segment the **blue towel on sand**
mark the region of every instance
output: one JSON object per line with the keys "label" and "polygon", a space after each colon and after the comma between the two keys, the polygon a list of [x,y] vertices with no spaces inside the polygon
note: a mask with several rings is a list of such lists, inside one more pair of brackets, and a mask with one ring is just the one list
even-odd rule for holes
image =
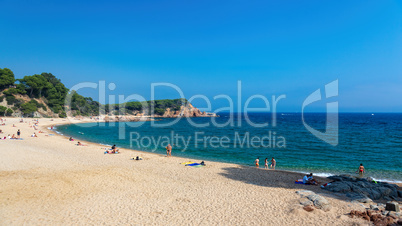
{"label": "blue towel on sand", "polygon": [[299,181],[295,181],[295,184],[300,184],[309,185],[311,184],[304,184],[304,183]]}
{"label": "blue towel on sand", "polygon": [[196,166],[201,164],[198,163],[194,163],[192,164],[188,164],[185,166]]}

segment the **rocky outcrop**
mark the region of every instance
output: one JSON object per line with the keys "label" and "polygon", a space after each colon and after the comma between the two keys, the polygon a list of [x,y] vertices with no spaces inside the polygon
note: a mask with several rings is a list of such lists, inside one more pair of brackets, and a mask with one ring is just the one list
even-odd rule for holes
{"label": "rocky outcrop", "polygon": [[174,118],[179,117],[216,117],[218,116],[214,113],[201,112],[198,108],[196,108],[191,104],[189,103],[185,106],[181,106],[180,110],[175,111],[168,108],[166,110],[162,117],[170,117]]}
{"label": "rocky outcrop", "polygon": [[333,181],[328,185],[322,188],[326,190],[333,192],[346,194],[346,196],[353,200],[364,203],[372,202],[370,201],[374,200],[381,200],[381,199],[390,201],[393,200],[402,200],[402,198],[399,186],[395,184],[391,184],[383,182],[377,182],[370,178],[358,178],[348,175],[340,175],[336,176],[327,177]]}
{"label": "rocky outcrop", "polygon": [[378,209],[376,206],[374,210],[371,205],[371,207],[365,211],[361,211],[353,210],[349,213],[349,216],[353,218],[356,217],[364,219],[371,222],[375,225],[377,226],[398,225],[402,225],[402,219],[400,218],[400,214],[393,211],[387,211],[382,209]]}

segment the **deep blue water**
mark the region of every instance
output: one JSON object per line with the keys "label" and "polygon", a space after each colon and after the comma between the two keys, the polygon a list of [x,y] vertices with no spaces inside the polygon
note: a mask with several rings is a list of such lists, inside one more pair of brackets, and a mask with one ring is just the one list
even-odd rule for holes
{"label": "deep blue water", "polygon": [[[233,115],[233,124],[222,127],[213,126],[212,119],[221,125],[231,119],[231,115],[222,113],[219,118],[191,118],[192,122],[198,124],[211,124],[204,127],[196,127],[185,119],[181,119],[175,124],[165,127],[157,127],[151,124],[161,125],[172,122],[177,119],[164,119],[154,122],[106,123],[95,123],[71,125],[64,125],[57,128],[60,133],[79,139],[109,145],[115,144],[120,147],[129,148],[165,154],[165,147],[168,142],[173,144],[173,155],[199,159],[235,163],[247,165],[253,165],[255,158],[260,157],[260,166],[262,166],[265,158],[275,157],[278,169],[302,172],[312,172],[326,175],[330,174],[345,173],[354,174],[360,163],[363,163],[367,171],[367,175],[379,179],[387,180],[402,181],[402,114],[382,113],[339,113],[339,122],[338,145],[334,146],[327,143],[310,133],[303,124],[301,113],[277,113],[276,126],[272,125],[272,115],[268,113],[249,113],[247,119],[243,114],[239,120],[238,115]],[[309,113],[304,115],[306,124],[325,133],[326,121],[326,113]],[[252,126],[247,120],[256,123],[269,123],[268,126],[258,127]],[[189,143],[186,149],[182,137]],[[120,139],[120,135],[125,135],[125,139]],[[335,137],[335,133],[328,136]],[[130,133],[132,138],[130,143]]]}

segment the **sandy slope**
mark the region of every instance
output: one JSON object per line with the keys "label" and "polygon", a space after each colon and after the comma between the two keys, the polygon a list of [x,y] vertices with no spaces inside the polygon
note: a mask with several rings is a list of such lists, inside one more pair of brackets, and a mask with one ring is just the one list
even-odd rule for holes
{"label": "sandy slope", "polygon": [[[227,225],[231,224],[254,225],[338,225],[365,224],[364,220],[352,219],[344,215],[352,210],[363,207],[335,198],[327,197],[333,206],[329,213],[318,210],[309,213],[301,209],[297,201],[299,197],[294,191],[306,189],[323,192],[317,187],[294,184],[294,180],[302,177],[295,173],[257,169],[231,164],[207,162],[207,167],[197,168],[183,166],[179,163],[189,160],[175,157],[169,158],[156,154],[127,150],[117,155],[104,155],[100,145],[77,146],[62,136],[47,136],[48,130],[45,134],[39,133],[37,139],[29,136],[35,131],[27,124],[33,120],[28,118],[23,124],[17,119],[8,118],[5,126],[0,126],[5,135],[16,133],[17,129],[21,129],[24,140],[0,140],[0,225],[44,225],[75,224],[79,225],[120,224],[153,224],[185,225],[214,224]],[[52,124],[69,122],[61,119],[39,119],[39,125],[45,127]],[[129,159],[138,155],[142,156],[144,161],[134,161]]]}

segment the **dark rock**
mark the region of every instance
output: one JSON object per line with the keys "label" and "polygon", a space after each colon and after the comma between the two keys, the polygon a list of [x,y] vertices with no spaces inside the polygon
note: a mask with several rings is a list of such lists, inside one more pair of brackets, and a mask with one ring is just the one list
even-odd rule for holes
{"label": "dark rock", "polygon": [[377,200],[381,198],[382,197],[380,193],[373,189],[372,189],[370,194],[369,197],[375,200]]}
{"label": "dark rock", "polygon": [[351,191],[351,187],[349,183],[345,182],[334,182],[333,184],[332,182],[330,186],[326,186],[325,189],[333,192],[337,192],[344,193],[349,192]]}
{"label": "dark rock", "polygon": [[387,202],[386,205],[385,209],[388,211],[393,211],[398,212],[400,211],[399,204],[396,202]]}
{"label": "dark rock", "polygon": [[[333,192],[340,193],[345,193],[354,200],[359,199],[364,201],[379,200],[384,199],[388,201],[397,200],[401,200],[397,197],[402,197],[402,191],[399,191],[399,186],[395,184],[391,184],[384,182],[378,182],[374,183],[372,178],[357,178],[350,175],[339,175],[337,176],[332,176],[327,178],[334,180],[330,185],[324,187],[323,189]],[[366,198],[372,199],[368,200]],[[365,197],[363,200],[363,196]],[[360,196],[356,195],[359,194]]]}
{"label": "dark rock", "polygon": [[353,193],[348,193],[345,195],[351,199],[351,200],[356,201],[363,203],[367,203],[372,202],[372,200],[366,196],[358,193],[352,192]]}
{"label": "dark rock", "polygon": [[389,196],[391,194],[392,190],[390,188],[386,187],[379,187],[375,189],[383,196]]}
{"label": "dark rock", "polygon": [[326,177],[329,179],[335,181],[343,181],[343,177],[341,176],[329,176],[331,177]]}

